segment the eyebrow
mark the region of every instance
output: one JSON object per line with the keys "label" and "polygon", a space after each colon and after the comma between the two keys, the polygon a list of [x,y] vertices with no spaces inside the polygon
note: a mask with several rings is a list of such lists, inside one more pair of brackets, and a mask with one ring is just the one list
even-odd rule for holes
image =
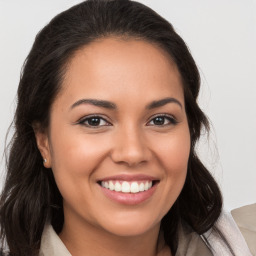
{"label": "eyebrow", "polygon": [[88,104],[104,108],[109,109],[117,109],[116,103],[115,105],[114,103],[107,101],[103,100],[89,99],[81,99],[77,101],[71,106],[70,110],[71,109],[72,109],[80,105],[84,104]]}
{"label": "eyebrow", "polygon": [[[115,110],[117,107],[115,103],[108,101],[104,100],[90,99],[81,99],[72,104],[70,108],[71,109],[83,104],[88,104],[103,108]],[[177,99],[168,97],[169,98],[166,98],[151,102],[151,103],[146,106],[146,109],[152,109],[156,108],[161,107],[169,103],[173,103],[178,104],[181,108],[182,110],[182,104]]]}
{"label": "eyebrow", "polygon": [[147,109],[152,109],[156,108],[161,107],[169,103],[173,103],[178,104],[181,108],[182,109],[183,107],[180,101],[176,100],[178,99],[168,97],[168,98],[161,99],[156,101],[154,101],[146,106]]}

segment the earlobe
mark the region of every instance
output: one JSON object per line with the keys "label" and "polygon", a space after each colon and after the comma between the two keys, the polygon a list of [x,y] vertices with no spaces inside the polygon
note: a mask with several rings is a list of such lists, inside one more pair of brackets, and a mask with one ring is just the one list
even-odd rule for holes
{"label": "earlobe", "polygon": [[33,127],[35,135],[37,146],[41,154],[42,158],[42,162],[45,168],[51,168],[51,157],[49,143],[49,138],[47,132],[39,127],[39,125],[35,124]]}

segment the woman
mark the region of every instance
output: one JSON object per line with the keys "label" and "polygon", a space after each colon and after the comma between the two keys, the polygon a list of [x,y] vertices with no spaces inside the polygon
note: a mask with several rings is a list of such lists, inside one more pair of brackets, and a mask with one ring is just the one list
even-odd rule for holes
{"label": "woman", "polygon": [[[196,65],[185,44],[168,22],[144,5],[129,0],[91,0],[82,3],[56,16],[38,35],[24,66],[18,90],[18,103],[15,118],[15,132],[10,149],[5,186],[1,198],[1,236],[7,242],[11,255],[211,255],[250,255],[235,225],[225,217],[220,218],[222,206],[221,194],[215,181],[196,155],[195,146],[202,128],[208,129],[208,121],[196,102],[200,85],[200,78]],[[226,222],[232,233],[226,234],[222,229]],[[231,234],[236,235],[236,246],[228,239]]]}

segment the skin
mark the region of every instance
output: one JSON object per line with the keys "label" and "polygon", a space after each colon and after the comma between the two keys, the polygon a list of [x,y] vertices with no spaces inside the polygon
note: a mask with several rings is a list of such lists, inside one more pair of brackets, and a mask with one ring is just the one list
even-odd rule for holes
{"label": "skin", "polygon": [[[190,146],[190,136],[184,102],[184,97],[180,75],[176,66],[162,49],[145,41],[130,39],[106,38],[94,42],[77,51],[70,62],[62,86],[62,90],[52,105],[50,116],[50,124],[47,131],[37,131],[36,135],[38,146],[43,158],[48,159],[44,166],[52,169],[57,185],[63,197],[65,222],[60,237],[72,255],[112,255],[170,255],[170,251],[162,244],[159,234],[161,220],[171,207],[179,195],[185,182]],[[154,176],[159,180],[154,194],[148,200],[136,205],[125,205],[109,199],[102,193],[102,189],[97,182],[106,177],[121,174],[142,174]],[[116,109],[110,109],[85,103],[70,107],[80,99],[93,99],[109,101],[116,105]],[[171,102],[151,109],[147,108],[148,104],[168,97],[173,98],[178,102]],[[92,127],[86,118],[94,113],[101,118],[99,124]],[[160,124],[156,122],[156,117],[165,113],[168,117],[160,117]],[[82,118],[84,123],[78,123]]]}

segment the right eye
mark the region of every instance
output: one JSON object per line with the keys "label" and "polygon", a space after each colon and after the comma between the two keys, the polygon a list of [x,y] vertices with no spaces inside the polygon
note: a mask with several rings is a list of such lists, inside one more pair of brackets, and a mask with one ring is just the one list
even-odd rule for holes
{"label": "right eye", "polygon": [[78,123],[82,125],[85,125],[86,127],[97,128],[104,126],[108,126],[111,124],[108,122],[103,118],[99,116],[89,116],[91,117],[86,117],[81,119]]}
{"label": "right eye", "polygon": [[160,114],[155,116],[150,120],[151,121],[147,124],[150,126],[157,126],[162,127],[172,125],[176,125],[177,123],[176,119],[172,116],[167,114]]}

